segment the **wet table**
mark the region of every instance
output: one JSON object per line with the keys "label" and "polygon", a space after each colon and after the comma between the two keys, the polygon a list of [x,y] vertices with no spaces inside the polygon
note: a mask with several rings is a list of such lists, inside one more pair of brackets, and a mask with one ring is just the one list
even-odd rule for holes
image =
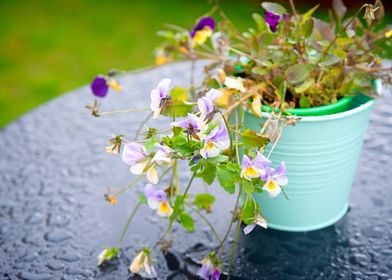
{"label": "wet table", "polygon": [[[140,184],[119,198],[118,206],[111,207],[102,199],[107,187],[123,187],[133,178],[118,156],[106,154],[104,150],[109,133],[132,135],[144,117],[142,113],[134,115],[108,116],[97,119],[90,116],[83,106],[92,102],[93,98],[87,86],[69,93],[36,109],[8,126],[0,132],[0,279],[123,279],[132,278],[127,269],[136,251],[143,245],[151,245],[166,225],[146,207],[140,210],[150,218],[137,218],[129,229],[120,258],[102,269],[96,268],[96,257],[104,246],[115,246],[123,226],[144,185]],[[292,233],[259,229],[246,238],[241,237],[233,266],[234,279],[392,279],[392,171],[392,92],[388,90],[375,106],[372,116],[351,197],[349,213],[335,225],[318,231],[299,233]],[[174,228],[175,246],[166,259],[160,254],[154,254],[160,279],[191,279],[198,267],[197,260],[217,244],[204,222],[196,217],[196,232],[189,237],[181,228]],[[185,62],[124,76],[121,80],[127,94],[110,93],[109,97],[103,101],[102,110],[142,107],[148,105],[150,91],[162,77],[172,77],[175,84],[186,85],[189,80],[190,65]],[[226,195],[216,183],[209,189],[218,197],[213,214],[208,216],[220,234],[224,233],[230,214],[227,205],[233,202],[233,198]],[[186,183],[187,173],[181,175],[181,181]],[[229,260],[226,253],[224,259]]]}

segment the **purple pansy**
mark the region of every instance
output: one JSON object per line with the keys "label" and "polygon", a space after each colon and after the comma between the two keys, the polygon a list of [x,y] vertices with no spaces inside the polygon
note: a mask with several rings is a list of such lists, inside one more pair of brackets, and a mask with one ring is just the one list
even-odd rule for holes
{"label": "purple pansy", "polygon": [[174,122],[171,123],[171,126],[176,127],[181,127],[185,129],[188,134],[197,140],[201,140],[199,135],[203,132],[205,128],[205,124],[203,120],[195,115],[194,114],[188,113],[188,117],[180,121]]}
{"label": "purple pansy", "polygon": [[270,197],[275,197],[280,194],[281,190],[281,187],[287,185],[288,181],[287,175],[287,169],[284,162],[282,161],[279,166],[274,169],[270,169],[267,173],[268,173],[265,179],[261,178],[266,181],[265,185],[263,186],[263,190],[265,190],[269,193]]}
{"label": "purple pansy", "polygon": [[95,96],[102,98],[106,96],[108,92],[109,87],[105,78],[101,76],[96,76],[98,77],[95,77],[90,86],[92,91]]}
{"label": "purple pansy", "polygon": [[202,265],[198,273],[198,276],[205,280],[219,280],[221,274],[221,270],[219,268],[214,262],[218,261],[214,259],[217,258],[213,256],[213,257],[208,256],[202,260]]}
{"label": "purple pansy", "polygon": [[208,135],[204,137],[204,146],[200,151],[200,155],[204,158],[210,158],[215,157],[220,154],[220,152],[230,147],[230,137],[225,124],[223,120],[221,120],[218,126],[215,127]]}
{"label": "purple pansy", "polygon": [[151,164],[147,170],[145,170],[149,162],[149,158],[147,155],[146,148],[142,145],[136,142],[132,142],[125,145],[123,150],[122,157],[123,162],[130,165],[130,172],[133,174],[139,175],[144,173],[146,171],[147,178],[151,183],[156,184],[159,182],[158,174],[154,167],[154,164]]}
{"label": "purple pansy", "polygon": [[204,17],[200,19],[198,23],[193,29],[190,33],[191,38],[194,38],[196,34],[196,32],[203,30],[207,28],[211,29],[209,30],[214,30],[215,26],[215,20],[211,17]]}
{"label": "purple pansy", "polygon": [[277,14],[267,11],[266,10],[264,14],[266,23],[269,25],[271,32],[275,33],[277,31],[277,27],[279,23],[281,16],[282,15]]}
{"label": "purple pansy", "polygon": [[269,173],[270,167],[269,168],[270,161],[261,154],[262,153],[257,152],[256,157],[252,160],[246,155],[243,156],[242,165],[241,177],[251,181],[252,178],[256,178],[259,177],[264,180],[267,179]]}
{"label": "purple pansy", "polygon": [[222,96],[222,93],[218,90],[214,89],[210,89],[206,94],[206,95],[198,99],[198,105],[201,115],[200,117],[204,120],[210,120],[213,118],[214,112],[214,103],[213,105],[214,100]]}
{"label": "purple pansy", "polygon": [[162,217],[169,217],[173,213],[173,209],[171,207],[168,202],[168,199],[166,193],[162,190],[156,188],[151,184],[147,184],[144,191],[145,196],[149,207],[154,210],[157,210],[157,214]]}
{"label": "purple pansy", "polygon": [[165,99],[166,101],[169,97],[170,99],[169,92],[169,88],[171,83],[171,79],[165,78],[159,82],[156,88],[151,91],[151,102],[150,107],[154,114],[153,118],[157,118],[159,116],[162,109],[164,105]]}

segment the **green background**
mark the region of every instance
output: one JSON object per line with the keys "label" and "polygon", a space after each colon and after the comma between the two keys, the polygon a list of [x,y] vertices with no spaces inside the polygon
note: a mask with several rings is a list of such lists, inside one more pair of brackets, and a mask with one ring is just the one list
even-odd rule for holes
{"label": "green background", "polygon": [[[168,0],[164,1],[140,0],[124,1],[82,0],[54,1],[45,0],[27,1],[12,1],[0,0],[0,128],[23,113],[52,98],[81,86],[88,84],[97,73],[106,73],[111,68],[129,70],[154,64],[153,50],[161,42],[156,33],[167,22],[191,28],[197,18],[211,9],[209,1],[195,1]],[[259,1],[231,0],[233,1],[221,1],[221,6],[226,13],[241,30],[246,30],[246,26],[253,26],[252,12],[262,12]],[[321,9],[318,14],[326,15],[326,11]],[[313,1],[306,1],[310,6]]]}

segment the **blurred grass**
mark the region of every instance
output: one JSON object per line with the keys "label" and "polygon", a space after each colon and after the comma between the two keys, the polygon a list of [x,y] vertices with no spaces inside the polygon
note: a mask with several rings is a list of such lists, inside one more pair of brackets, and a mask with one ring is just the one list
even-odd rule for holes
{"label": "blurred grass", "polygon": [[[150,65],[154,63],[153,50],[161,41],[155,33],[167,23],[173,23],[190,28],[196,19],[211,8],[207,1],[189,1],[173,0],[161,1],[143,0],[121,1],[87,0],[83,1],[75,0],[62,1],[38,0],[32,1],[21,0],[17,1],[0,1],[0,128],[23,113],[48,100],[65,92],[89,83],[97,73],[105,73],[112,68],[129,70]],[[221,1],[221,5],[232,20],[242,31],[248,26],[253,25],[251,16],[253,12],[261,11],[259,1],[243,0]]]}

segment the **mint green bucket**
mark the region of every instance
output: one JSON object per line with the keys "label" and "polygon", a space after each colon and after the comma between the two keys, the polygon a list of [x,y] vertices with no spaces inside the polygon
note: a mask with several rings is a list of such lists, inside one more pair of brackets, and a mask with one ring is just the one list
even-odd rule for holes
{"label": "mint green bucket", "polygon": [[[271,159],[275,166],[284,160],[287,166],[289,183],[284,187],[289,200],[282,194],[275,198],[270,198],[267,193],[256,194],[255,199],[259,203],[261,212],[268,222],[270,228],[287,231],[306,231],[319,229],[333,224],[343,217],[347,211],[350,192],[362,146],[365,132],[369,121],[369,115],[374,102],[368,98],[361,95],[353,99],[350,109],[344,112],[322,116],[306,116],[294,127],[286,127],[283,131],[281,138],[274,150]],[[259,130],[263,119],[255,117],[247,112],[244,125],[252,129]]]}

